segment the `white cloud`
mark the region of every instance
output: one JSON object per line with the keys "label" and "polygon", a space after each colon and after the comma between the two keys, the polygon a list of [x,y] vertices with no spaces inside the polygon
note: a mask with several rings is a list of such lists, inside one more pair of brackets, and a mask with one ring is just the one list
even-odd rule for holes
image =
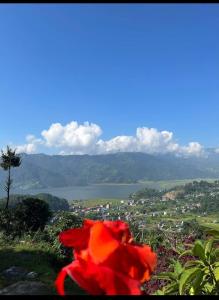
{"label": "white cloud", "polygon": [[161,131],[161,132],[154,128],[140,127],[142,128],[137,128],[136,133],[136,137],[138,146],[140,151],[150,153],[161,153],[170,152],[171,150],[172,141],[173,133],[168,131]]}
{"label": "white cloud", "polygon": [[24,153],[31,154],[36,153],[37,148],[35,144],[31,143],[27,144],[19,145],[18,146],[14,148],[16,148],[16,152],[19,153]]}
{"label": "white cloud", "polygon": [[107,141],[100,140],[97,144],[98,148],[98,153],[102,153],[119,152],[117,151],[126,152],[142,152],[151,154],[166,153],[174,153],[178,155],[193,155],[198,156],[203,154],[203,147],[199,143],[195,142],[191,142],[186,146],[181,146],[173,140],[173,133],[168,131],[159,131],[155,128],[139,127],[136,131],[136,136],[118,136],[114,138]]}
{"label": "white cloud", "polygon": [[26,139],[27,143],[22,145],[15,146],[17,154],[18,153],[25,153],[30,154],[37,153],[38,144],[39,145],[45,143],[40,139],[37,138],[33,135],[30,134],[26,136]]}
{"label": "white cloud", "polygon": [[64,126],[59,123],[52,124],[48,130],[43,130],[41,133],[45,140],[45,145],[49,147],[55,147],[62,148],[63,153],[76,154],[80,154],[91,153],[95,152],[96,145],[98,137],[102,134],[102,129],[97,125],[89,122],[85,122],[81,125],[74,121]]}
{"label": "white cloud", "polygon": [[194,155],[199,156],[204,154],[204,150],[202,146],[197,142],[191,142],[187,145],[189,146],[185,146],[181,147],[179,152],[180,152],[186,155]]}
{"label": "white cloud", "polygon": [[26,137],[27,143],[23,145],[17,146],[17,152],[36,153],[39,145],[52,149],[59,149],[58,153],[61,155],[76,154],[102,154],[119,152],[142,152],[151,154],[166,153],[172,153],[177,155],[190,156],[192,155],[197,156],[203,155],[204,151],[202,146],[197,142],[191,142],[187,145],[182,146],[175,142],[172,131],[160,131],[155,128],[137,127],[135,136],[117,136],[108,140],[99,139],[102,133],[102,128],[98,125],[93,123],[85,122],[82,124],[78,124],[75,120],[65,125],[58,123],[53,123],[48,129],[41,132],[42,138],[37,138],[33,135],[29,135]]}
{"label": "white cloud", "polygon": [[119,151],[124,152],[131,151],[129,152],[137,151],[136,146],[136,141],[134,137],[130,136],[119,136],[107,141],[99,140],[96,145],[97,151],[98,154],[103,153],[101,154],[108,153],[117,152]]}
{"label": "white cloud", "polygon": [[219,148],[217,148],[216,150],[215,148],[215,153],[219,153]]}

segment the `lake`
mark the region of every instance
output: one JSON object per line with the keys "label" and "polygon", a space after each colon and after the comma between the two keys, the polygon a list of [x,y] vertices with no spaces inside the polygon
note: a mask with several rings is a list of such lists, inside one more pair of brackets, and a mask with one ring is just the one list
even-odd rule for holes
{"label": "lake", "polygon": [[[183,185],[194,180],[200,181],[202,179],[196,178],[198,179],[169,180],[163,181],[146,181],[141,183],[129,184],[97,184],[85,186],[72,186],[55,188],[33,189],[12,189],[10,194],[29,194],[48,193],[58,197],[67,199],[68,200],[79,200],[94,199],[103,198],[108,199],[112,198],[123,199],[128,199],[129,194],[144,188],[153,188],[162,190],[171,188],[178,185]],[[0,188],[0,197],[4,197],[6,194],[2,188]],[[209,182],[212,182],[216,179],[207,178],[203,179]]]}
{"label": "lake", "polygon": [[[67,199],[68,200],[79,200],[104,198],[107,199],[113,198],[118,199],[127,199],[130,194],[144,188],[152,188],[162,190],[171,188],[178,185],[183,185],[194,180],[198,181],[202,180],[199,178],[194,179],[182,179],[174,180],[152,181],[146,181],[141,183],[119,184],[96,184],[85,186],[70,186],[58,188],[31,189],[11,189],[11,194],[29,194],[33,195],[41,193],[48,193],[58,197]],[[6,194],[1,186],[0,191],[0,198],[5,197]],[[216,179],[208,178],[201,179],[210,182],[212,182]]]}
{"label": "lake", "polygon": [[[32,195],[40,193],[48,193],[58,197],[67,199],[68,200],[83,200],[88,199],[105,198],[109,198],[128,199],[129,194],[137,191],[141,189],[146,187],[146,185],[142,183],[138,183],[134,184],[98,184],[86,186],[78,186],[55,188],[34,189],[26,190],[20,190],[12,189],[11,194],[32,194]],[[5,193],[1,193],[1,197],[3,197]]]}

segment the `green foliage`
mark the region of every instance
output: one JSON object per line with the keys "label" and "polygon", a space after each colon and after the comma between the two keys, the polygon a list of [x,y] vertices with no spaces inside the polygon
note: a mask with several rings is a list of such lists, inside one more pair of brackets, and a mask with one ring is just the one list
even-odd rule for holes
{"label": "green foliage", "polygon": [[58,257],[63,258],[68,258],[70,259],[72,255],[72,249],[64,247],[59,241],[59,233],[60,233],[65,230],[72,228],[80,227],[82,224],[82,219],[74,215],[73,213],[69,212],[58,212],[53,218],[50,223],[45,227],[46,239],[53,249],[55,249]]}
{"label": "green foliage", "polygon": [[171,273],[170,271],[161,273],[153,277],[154,278],[169,281],[171,282],[166,286],[164,287],[162,291],[157,291],[156,294],[162,294],[167,295],[178,294],[180,277],[181,277],[185,270],[178,260],[173,264],[173,270]]}
{"label": "green foliage", "polygon": [[[210,163],[202,160],[198,162],[191,158],[186,160],[178,157],[165,155],[159,156],[151,155],[143,153],[114,153],[116,154],[98,155],[71,155],[67,156],[38,154],[30,155],[22,154],[22,165],[14,176],[17,186],[25,186],[29,188],[58,187],[93,184],[96,183],[135,183],[141,180],[150,180],[150,181],[192,178],[214,178],[219,175],[219,171],[213,163],[209,168]],[[218,158],[217,163],[218,166]]]}
{"label": "green foliage", "polygon": [[163,244],[165,239],[163,233],[158,229],[153,229],[149,230],[145,229],[143,230],[139,230],[139,235],[137,235],[138,240],[140,243],[144,243],[150,245],[155,252],[156,250],[159,246]]}
{"label": "green foliage", "polygon": [[42,200],[33,198],[28,198],[30,199],[25,199],[20,203],[13,209],[4,210],[0,209],[0,230],[7,235],[10,235],[13,240],[16,236],[20,236],[26,232],[36,231],[39,230],[43,230],[44,226],[48,221],[52,214],[47,203]]}
{"label": "green foliage", "polygon": [[8,209],[7,210],[3,209],[0,209],[0,230],[2,233],[6,233],[6,232],[8,233],[12,231],[12,225],[14,228],[13,218],[13,214],[12,210]]}
{"label": "green foliage", "polygon": [[14,167],[19,167],[21,163],[21,159],[19,155],[16,155],[16,150],[13,151],[8,145],[5,153],[2,151],[0,166],[5,170],[8,170],[8,176],[6,180],[5,186],[4,188],[7,193],[7,199],[5,209],[8,209],[9,202],[10,196],[10,189],[13,181],[11,178],[11,168]]}
{"label": "green foliage", "polygon": [[205,192],[210,188],[219,187],[219,181],[217,180],[216,180],[213,182],[209,182],[202,180],[200,181],[194,181],[190,183],[188,183],[184,186],[184,190],[188,195],[188,193],[199,192]]}
{"label": "green foliage", "polygon": [[147,188],[143,189],[131,194],[130,195],[129,197],[133,199],[138,200],[142,198],[143,198],[160,197],[163,193],[164,192],[159,192],[159,191],[155,189],[154,189]]}
{"label": "green foliage", "polygon": [[[36,272],[38,275],[37,280],[38,280],[46,284],[51,290],[51,294],[57,294],[54,286],[54,282],[57,276],[57,272],[61,269],[61,262],[57,259],[55,251],[44,242],[33,243],[26,241],[23,238],[22,241],[17,241],[12,244],[0,245],[0,262],[1,260],[0,269],[0,273],[4,270],[13,266],[21,267],[25,269],[30,272]],[[0,276],[0,289],[4,287],[9,285],[8,280]],[[10,280],[10,284],[17,282],[17,278],[13,279]]]}
{"label": "green foliage", "polygon": [[68,229],[73,228],[80,227],[82,224],[82,219],[75,215],[71,212],[58,212],[60,213],[56,213],[50,222],[50,224],[48,224],[46,228],[47,232],[49,232],[50,236],[55,237],[61,232]]}
{"label": "green foliage", "polygon": [[215,244],[215,239],[210,239],[204,242],[196,240],[194,244],[190,245],[190,249],[183,252],[180,256],[181,257],[190,255],[193,258],[189,260],[182,266],[179,261],[175,262],[174,272],[170,273],[158,274],[157,278],[161,279],[165,279],[170,281],[170,283],[164,287],[162,291],[165,294],[186,295],[218,295],[219,291],[219,263],[218,259],[219,255],[219,252]]}
{"label": "green foliage", "polygon": [[46,193],[42,193],[35,195],[35,197],[44,201],[48,204],[51,210],[55,212],[60,211],[68,211],[69,209],[69,204],[67,200],[63,198],[60,198],[50,194]]}
{"label": "green foliage", "polygon": [[89,219],[96,220],[100,220],[101,218],[98,212],[90,212],[86,214],[86,218]]}
{"label": "green foliage", "polygon": [[2,153],[1,157],[1,161],[0,166],[5,170],[7,170],[12,167],[19,167],[21,163],[21,159],[19,155],[16,154],[16,149],[13,151],[8,145],[7,148],[6,152],[1,151]]}
{"label": "green foliage", "polygon": [[30,230],[32,231],[36,231],[40,228],[42,230],[52,215],[48,204],[44,201],[39,199],[33,198],[27,198],[29,199],[24,199],[22,202],[17,205],[14,211],[15,217],[17,221],[17,226],[23,228],[24,231]]}
{"label": "green foliage", "polygon": [[196,236],[196,238],[201,238],[203,235],[203,231],[200,226],[200,225],[194,217],[193,219],[189,220],[185,220],[183,224],[182,232],[181,233],[186,236],[187,236],[192,233],[192,234]]}

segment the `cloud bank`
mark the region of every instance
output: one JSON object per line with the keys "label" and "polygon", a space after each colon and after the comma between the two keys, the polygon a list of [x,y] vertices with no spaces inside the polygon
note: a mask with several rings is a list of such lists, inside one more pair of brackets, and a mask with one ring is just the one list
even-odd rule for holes
{"label": "cloud bank", "polygon": [[99,136],[102,134],[102,130],[98,125],[91,123],[86,122],[82,125],[80,125],[74,121],[64,126],[59,123],[52,124],[48,130],[43,130],[41,134],[43,136],[46,146],[60,148],[62,153],[71,154],[82,154],[95,153],[96,144]]}
{"label": "cloud bank", "polygon": [[25,153],[29,154],[36,153],[39,145],[43,145],[44,143],[44,141],[43,140],[39,138],[40,139],[35,138],[35,136],[30,134],[31,135],[27,135],[26,138],[27,143],[22,145],[15,146],[17,153]]}
{"label": "cloud bank", "polygon": [[138,127],[134,136],[117,136],[108,140],[99,139],[103,132],[100,126],[96,124],[87,122],[79,124],[75,120],[65,125],[58,123],[53,123],[49,128],[42,131],[41,134],[41,138],[37,138],[31,134],[26,137],[27,144],[17,146],[17,152],[37,153],[39,145],[48,148],[57,149],[57,153],[62,155],[73,154],[103,154],[121,152],[141,152],[151,154],[157,154],[172,153],[177,155],[188,156],[192,155],[197,156],[203,155],[204,150],[201,144],[197,142],[191,142],[187,145],[180,145],[174,140],[173,133],[169,131],[160,131],[156,128]]}

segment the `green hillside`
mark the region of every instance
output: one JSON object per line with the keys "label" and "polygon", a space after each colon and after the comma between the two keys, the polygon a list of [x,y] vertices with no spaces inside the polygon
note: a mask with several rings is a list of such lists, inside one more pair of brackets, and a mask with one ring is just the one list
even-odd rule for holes
{"label": "green hillside", "polygon": [[[14,180],[13,185],[16,188],[26,189],[56,187],[62,187],[78,185],[82,186],[85,185],[101,183],[135,183],[141,181],[149,181],[178,180],[202,178],[219,178],[219,155],[212,151],[208,157],[193,158],[178,157],[171,155],[151,155],[143,153],[119,153],[103,155],[70,155],[66,156],[37,154],[33,155],[22,154],[22,165],[17,169],[12,171],[12,175]],[[1,168],[0,173],[0,182],[4,182],[6,174]]]}

